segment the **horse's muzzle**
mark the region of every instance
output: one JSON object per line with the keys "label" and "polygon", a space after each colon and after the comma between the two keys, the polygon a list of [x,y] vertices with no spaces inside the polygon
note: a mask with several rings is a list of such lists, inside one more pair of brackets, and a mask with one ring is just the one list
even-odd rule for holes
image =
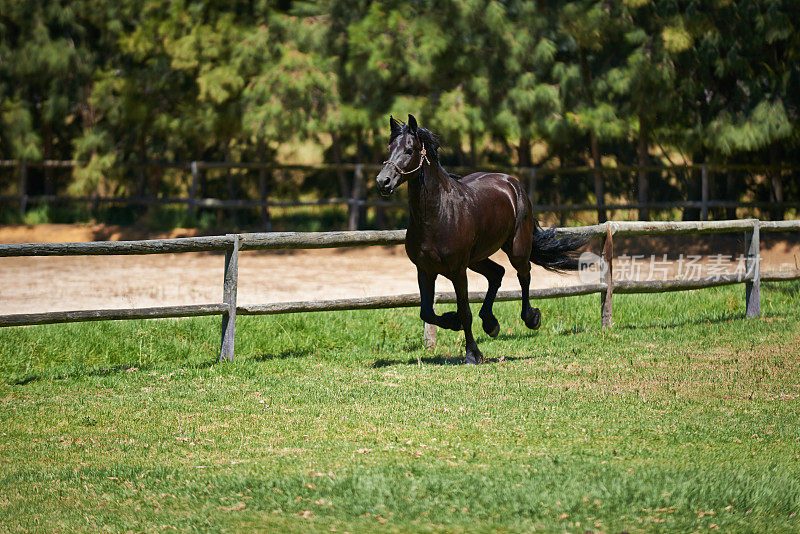
{"label": "horse's muzzle", "polygon": [[394,192],[396,190],[390,185],[386,187],[381,187],[381,185],[377,186],[377,190],[380,196],[385,199],[389,198]]}
{"label": "horse's muzzle", "polygon": [[380,196],[384,198],[388,198],[393,193],[396,188],[395,181],[391,175],[384,169],[378,175],[376,178],[376,187],[378,192]]}

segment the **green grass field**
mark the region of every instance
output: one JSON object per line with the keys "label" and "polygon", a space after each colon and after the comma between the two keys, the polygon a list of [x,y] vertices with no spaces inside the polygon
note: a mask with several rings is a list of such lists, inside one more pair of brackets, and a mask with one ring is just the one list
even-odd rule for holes
{"label": "green grass field", "polygon": [[614,296],[615,327],[604,332],[599,326],[599,296],[542,301],[543,328],[530,334],[518,319],[518,303],[497,305],[502,331],[496,340],[477,337],[488,363],[475,367],[456,365],[463,356],[461,334],[440,331],[436,351],[423,350],[416,309],[238,318],[236,363],[218,364],[219,318],[73,324],[0,330],[0,531],[219,531],[482,532],[555,531],[584,532],[655,531],[788,532],[800,530],[800,283],[763,284],[761,320],[743,320],[744,288],[739,286],[673,294]]}

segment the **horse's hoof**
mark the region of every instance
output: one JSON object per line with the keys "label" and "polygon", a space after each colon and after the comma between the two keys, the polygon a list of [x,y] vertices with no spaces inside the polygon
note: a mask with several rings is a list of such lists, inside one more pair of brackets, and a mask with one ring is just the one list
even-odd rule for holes
{"label": "horse's hoof", "polygon": [[540,328],[541,322],[541,314],[539,308],[533,308],[527,315],[524,319],[526,325],[529,329],[536,330]]}
{"label": "horse's hoof", "polygon": [[452,311],[442,314],[441,319],[441,327],[447,329],[458,331],[462,329],[460,321],[457,312]]}
{"label": "horse's hoof", "polygon": [[477,365],[483,362],[483,355],[477,348],[472,350],[468,350],[465,357],[465,363],[472,365]]}
{"label": "horse's hoof", "polygon": [[482,319],[482,327],[486,334],[493,338],[497,336],[500,330],[500,326],[498,320],[493,315]]}

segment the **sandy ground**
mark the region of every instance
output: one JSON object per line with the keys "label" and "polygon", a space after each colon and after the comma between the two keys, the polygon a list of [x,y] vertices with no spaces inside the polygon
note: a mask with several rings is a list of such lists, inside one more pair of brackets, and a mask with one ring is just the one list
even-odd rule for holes
{"label": "sandy ground", "polygon": [[[143,256],[97,256],[0,258],[0,314],[25,313],[66,310],[128,308],[217,302],[221,300],[224,255],[210,252]],[[240,255],[238,301],[243,304],[326,299],[413,293],[417,291],[415,270],[401,247],[368,247],[364,248],[266,252],[245,252]],[[694,275],[710,276],[723,269],[728,273],[737,268],[736,256],[742,249],[741,238],[722,238],[712,244],[706,239],[697,242],[668,240],[664,242],[620,240],[614,251],[624,259],[615,261],[615,274],[642,279]],[[35,227],[0,227],[0,242],[56,242],[125,239],[147,237],[176,237],[193,234],[189,231],[177,230],[164,235],[132,235],[129,230],[103,226],[44,225]],[[767,241],[762,248],[762,270],[794,268],[800,255],[800,241]],[[553,274],[534,266],[532,288],[573,285],[582,282],[578,276]],[[519,289],[516,274],[501,252],[493,258],[507,268],[502,290]],[[470,273],[470,290],[485,290],[487,283],[480,275]],[[680,253],[703,257],[694,262],[694,272],[689,272],[689,258],[681,264],[678,259]],[[437,291],[451,291],[452,287],[446,279],[437,281]],[[643,256],[627,261],[631,266],[626,270],[624,256]],[[663,252],[668,254],[669,264],[661,263]]]}

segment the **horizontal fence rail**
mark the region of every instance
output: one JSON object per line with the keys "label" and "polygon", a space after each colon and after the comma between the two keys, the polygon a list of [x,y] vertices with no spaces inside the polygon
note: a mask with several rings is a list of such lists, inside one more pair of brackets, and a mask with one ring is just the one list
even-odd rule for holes
{"label": "horizontal fence rail", "polygon": [[202,304],[198,305],[192,305],[130,309],[81,310],[10,315],[0,316],[0,326],[17,326],[96,321],[165,318],[197,317],[202,316],[220,315],[227,310],[227,306],[223,304]]}
{"label": "horizontal fence rail", "polygon": [[[599,220],[604,222],[607,211],[638,210],[641,219],[647,219],[648,210],[693,209],[698,210],[700,220],[708,220],[710,210],[716,208],[732,209],[741,208],[770,209],[782,214],[785,209],[800,209],[800,201],[785,201],[782,185],[773,179],[785,173],[796,174],[800,169],[796,166],[709,164],[694,165],[590,167],[566,167],[562,168],[493,166],[491,170],[517,176],[526,186],[535,213],[551,212],[563,214],[575,212],[597,211]],[[0,196],[0,203],[18,205],[19,213],[23,215],[30,204],[88,204],[92,206],[115,204],[138,206],[163,205],[184,205],[189,215],[194,215],[199,208],[234,211],[260,209],[265,225],[269,225],[268,211],[272,208],[290,208],[337,205],[346,206],[348,210],[348,229],[357,230],[364,208],[374,207],[383,209],[404,206],[402,202],[367,198],[367,190],[364,173],[377,173],[381,166],[373,163],[349,163],[306,165],[281,164],[274,162],[157,162],[125,163],[125,167],[143,169],[173,169],[189,173],[188,197],[130,196],[126,197],[97,195],[76,197],[47,194],[34,195],[28,193],[28,168],[55,169],[70,169],[82,167],[87,163],[73,160],[52,160],[36,161],[0,160],[0,169],[17,169],[17,194]],[[635,202],[606,202],[605,195],[594,191],[599,196],[594,203],[568,204],[564,203],[548,204],[537,202],[537,181],[542,176],[582,175],[597,182],[619,173],[638,174],[642,191],[648,191],[649,174],[680,173],[700,178],[700,198],[666,202],[650,201],[641,193]],[[260,200],[204,198],[198,196],[202,172],[213,169],[258,171],[262,174],[267,172],[282,171],[353,173],[350,181],[339,178],[341,196],[314,200],[269,200],[265,176],[259,176]],[[747,200],[746,201],[711,199],[713,173],[733,173],[737,172],[764,173],[774,176],[769,182],[772,201]],[[449,169],[462,175],[474,172],[476,168],[456,166]]]}
{"label": "horizontal fence rail", "polygon": [[231,249],[235,240],[239,241],[241,250],[309,249],[380,245],[388,246],[405,243],[405,230],[388,231],[316,232],[285,232],[238,234],[222,236],[195,237],[129,241],[82,242],[76,243],[35,243],[0,244],[0,257],[27,256],[113,255],[137,255],[171,253],[223,251]]}
{"label": "horizontal fence rail", "polygon": [[[760,232],[800,231],[800,220],[780,221],[763,221],[747,219],[722,221],[654,222],[609,222],[591,226],[558,228],[558,235],[577,235],[603,238],[603,258],[607,267],[602,281],[588,284],[530,290],[529,296],[534,299],[556,298],[601,293],[601,317],[603,326],[612,326],[612,293],[647,293],[688,290],[745,283],[746,316],[753,317],[760,315],[760,281],[800,280],[800,270],[760,272]],[[219,315],[223,317],[220,360],[234,360],[236,315],[267,315],[324,311],[378,309],[420,306],[419,294],[412,294],[330,300],[238,305],[236,299],[238,280],[238,256],[241,251],[330,248],[364,246],[390,246],[405,243],[405,230],[386,231],[252,233],[218,236],[132,241],[74,243],[0,244],[0,257],[153,254],[193,252],[225,252],[222,303],[144,308],[66,311],[25,314],[0,315],[0,327],[91,321],[189,317]],[[745,271],[742,275],[727,274],[714,277],[646,281],[613,279],[613,236],[636,236],[693,235],[711,233],[745,233]],[[521,299],[521,291],[499,291],[497,300],[504,301]],[[438,303],[456,303],[454,292],[439,292],[434,300]],[[481,302],[484,296],[483,292],[470,292],[470,302]],[[434,331],[426,324],[426,340],[430,342]]]}

